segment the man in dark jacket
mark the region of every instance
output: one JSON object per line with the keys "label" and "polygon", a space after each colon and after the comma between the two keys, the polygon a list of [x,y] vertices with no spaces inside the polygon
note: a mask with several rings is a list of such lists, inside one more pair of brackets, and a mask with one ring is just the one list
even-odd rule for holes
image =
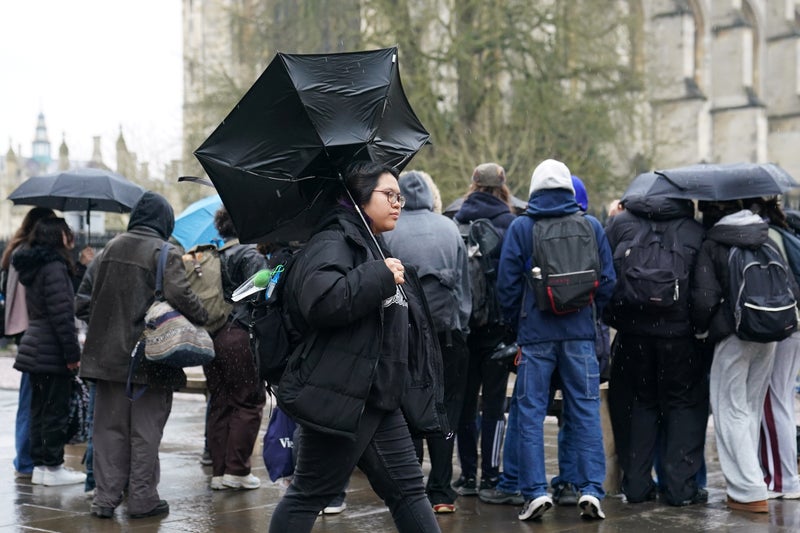
{"label": "man in dark jacket", "polygon": [[[496,486],[499,480],[500,455],[505,431],[505,407],[509,373],[507,361],[491,360],[492,354],[507,335],[507,330],[500,317],[494,317],[493,321],[483,326],[471,327],[467,342],[470,355],[464,401],[458,426],[457,441],[458,452],[461,468],[461,476],[452,484],[459,494],[465,496],[478,496],[479,489],[490,490]],[[511,206],[512,196],[506,184],[506,175],[503,167],[495,163],[482,163],[474,169],[468,193],[460,209],[453,217],[458,224],[468,224],[479,219],[488,219],[500,234],[504,234],[515,217]],[[480,438],[480,484],[476,481],[478,470],[478,442]],[[475,423],[480,413],[480,427]]]}
{"label": "man in dark jacket", "polygon": [[[703,227],[693,219],[694,206],[690,200],[640,196],[626,199],[624,211],[608,221],[606,233],[613,252],[618,281],[614,294],[604,313],[605,322],[617,329],[609,386],[610,414],[620,463],[623,470],[622,490],[631,504],[656,499],[656,488],[651,475],[654,459],[660,447],[663,451],[659,456],[664,477],[658,481],[668,504],[679,505],[707,501],[707,492],[696,484],[695,477],[702,464],[708,412],[708,396],[705,354],[697,349],[689,313],[689,282],[703,238]],[[665,248],[674,250],[681,259],[673,265],[681,272],[671,272],[675,279],[679,279],[678,298],[669,306],[652,308],[633,302],[626,295],[625,275],[628,269],[627,261],[642,257],[630,249],[642,250],[639,240],[652,229],[660,237]],[[662,260],[662,267],[667,268],[670,262]],[[659,447],[659,435],[664,441]]]}
{"label": "man in dark jacket", "polygon": [[[761,343],[743,340],[735,334],[734,310],[730,297],[729,253],[732,246],[755,249],[767,243],[777,248],[774,241],[769,240],[767,223],[747,209],[740,210],[741,202],[730,202],[713,206],[719,209],[704,209],[704,217],[724,215],[708,230],[696,264],[692,287],[693,317],[699,331],[703,332],[715,346],[710,375],[710,402],[713,415],[720,466],[725,477],[727,490],[727,505],[732,509],[758,513],[769,513],[768,491],[758,459],[758,447],[761,416],[774,361],[776,342]],[[800,300],[800,292],[792,275],[788,275],[788,282],[796,300]]]}
{"label": "man in dark jacket", "polygon": [[[167,502],[159,498],[157,487],[160,476],[158,450],[164,428],[171,409],[173,390],[185,385],[186,377],[181,369],[142,361],[131,379],[135,387],[147,387],[142,396],[132,402],[126,395],[126,384],[132,352],[144,329],[144,315],[154,300],[156,266],[159,252],[174,228],[174,212],[164,197],[148,190],[133,208],[127,230],[108,243],[96,268],[90,304],[88,328],[81,368],[81,377],[96,381],[96,403],[93,438],[96,491],[91,509],[94,516],[111,518],[127,487],[129,516],[136,518],[166,514],[170,510]],[[180,252],[173,248],[169,252],[164,273],[163,297],[187,318],[198,325],[207,321],[207,313],[186,280]]]}
{"label": "man in dark jacket", "polygon": [[[595,351],[595,310],[591,305],[560,316],[538,308],[534,291],[527,290],[527,276],[532,267],[534,225],[542,218],[559,218],[579,212],[570,171],[563,163],[548,158],[537,167],[532,174],[528,216],[518,217],[510,226],[504,238],[498,273],[498,296],[506,323],[517,332],[516,339],[522,350],[515,389],[518,408],[518,441],[516,450],[519,456],[519,489],[525,501],[519,520],[537,519],[554,505],[548,491],[544,460],[543,424],[547,408],[550,380],[555,369],[559,370],[564,398],[564,428],[574,439],[576,487],[581,493],[578,503],[583,516],[589,518],[605,518],[599,501],[604,497],[605,460],[599,410],[599,367]],[[585,215],[594,233],[601,269],[594,299],[597,312],[601,312],[611,296],[615,280],[610,248],[601,224],[593,217]]]}
{"label": "man in dark jacket", "polygon": [[[471,306],[467,251],[456,225],[447,217],[433,212],[434,198],[430,177],[419,171],[411,171],[400,175],[399,187],[406,200],[403,214],[394,230],[385,234],[385,240],[393,255],[406,264],[415,266],[421,279],[441,348],[444,367],[445,403],[448,420],[458,421],[463,402],[469,352],[465,343]],[[454,501],[457,495],[452,486],[452,461],[454,440],[437,435],[427,437],[427,445],[430,456],[431,468],[426,491],[436,513],[455,511]],[[418,455],[422,458],[422,439],[415,439]]]}

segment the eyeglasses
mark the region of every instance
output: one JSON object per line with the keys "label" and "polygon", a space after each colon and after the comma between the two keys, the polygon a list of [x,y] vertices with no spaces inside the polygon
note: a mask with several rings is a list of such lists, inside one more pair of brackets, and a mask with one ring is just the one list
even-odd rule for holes
{"label": "eyeglasses", "polygon": [[393,204],[399,203],[400,207],[403,208],[406,202],[406,199],[403,195],[392,190],[373,190],[373,192],[379,192],[385,194],[390,205],[395,205]]}

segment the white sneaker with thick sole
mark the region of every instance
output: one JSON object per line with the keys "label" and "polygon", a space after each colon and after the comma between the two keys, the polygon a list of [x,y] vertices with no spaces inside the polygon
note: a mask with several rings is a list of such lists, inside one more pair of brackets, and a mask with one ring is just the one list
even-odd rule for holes
{"label": "white sneaker with thick sole", "polygon": [[224,490],[230,488],[223,483],[223,476],[212,476],[209,486],[212,490]]}
{"label": "white sneaker with thick sole", "polygon": [[342,513],[347,507],[347,505],[344,501],[339,504],[330,505],[325,507],[322,512],[323,514],[328,515],[333,515]]}
{"label": "white sneaker with thick sole", "polygon": [[67,468],[63,466],[49,468],[44,472],[42,484],[46,486],[57,486],[81,483],[85,483],[86,477],[85,473],[75,471]]}
{"label": "white sneaker with thick sole", "polygon": [[605,515],[602,510],[599,499],[595,496],[591,495],[582,495],[578,501],[578,505],[581,510],[581,517],[588,519],[604,519]]}
{"label": "white sneaker with thick sole", "polygon": [[527,500],[518,515],[519,520],[523,521],[540,518],[543,514],[553,506],[553,499],[548,495],[544,495],[531,500]]}
{"label": "white sneaker with thick sole", "polygon": [[261,480],[251,473],[244,476],[237,476],[229,474],[225,474],[222,480],[222,484],[229,488],[246,489],[258,489],[261,485]]}
{"label": "white sneaker with thick sole", "polygon": [[40,467],[34,466],[31,478],[31,483],[39,485],[43,484],[44,477],[45,467]]}

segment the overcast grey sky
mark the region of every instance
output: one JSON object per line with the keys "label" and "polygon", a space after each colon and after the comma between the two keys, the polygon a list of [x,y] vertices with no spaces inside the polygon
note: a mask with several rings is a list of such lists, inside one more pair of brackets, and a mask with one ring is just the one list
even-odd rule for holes
{"label": "overcast grey sky", "polygon": [[115,142],[121,125],[129,149],[137,153],[140,161],[150,161],[150,176],[162,176],[163,164],[180,156],[182,88],[182,39],[181,0],[0,0],[0,155],[11,146],[29,158],[38,112],[44,112],[55,158],[64,133],[72,159],[88,160],[92,152],[92,136],[101,135],[104,161],[114,168]]}

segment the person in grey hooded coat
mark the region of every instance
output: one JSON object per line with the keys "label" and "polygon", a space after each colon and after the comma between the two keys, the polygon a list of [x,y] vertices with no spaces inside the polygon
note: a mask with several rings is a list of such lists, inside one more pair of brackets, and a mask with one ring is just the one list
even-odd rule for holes
{"label": "person in grey hooded coat", "polygon": [[[385,233],[384,238],[393,255],[404,263],[415,266],[418,270],[441,348],[444,367],[444,394],[448,420],[459,420],[465,392],[469,353],[466,343],[471,305],[467,251],[456,224],[449,218],[434,212],[434,195],[431,177],[420,171],[411,171],[402,174],[399,179],[400,192],[407,198],[403,213],[393,231]],[[427,441],[431,464],[431,472],[427,483],[426,492],[435,512],[454,512],[457,493],[451,486],[454,440],[438,436],[428,436]],[[422,458],[422,439],[415,439],[418,456]]]}
{"label": "person in grey hooded coat", "polygon": [[[160,499],[157,488],[160,476],[158,451],[164,427],[171,410],[173,391],[185,385],[187,379],[182,369],[142,361],[130,378],[137,390],[146,389],[138,399],[131,401],[125,394],[132,351],[145,327],[144,315],[154,300],[155,276],[159,252],[174,229],[174,212],[167,199],[148,190],[133,208],[127,231],[109,242],[96,265],[89,308],[88,330],[82,358],[81,377],[97,382],[93,435],[96,491],[91,508],[92,514],[101,518],[111,518],[123,497],[123,491],[127,488],[128,513],[132,519],[169,513],[167,501]],[[164,270],[163,297],[194,324],[203,325],[207,319],[207,313],[198,297],[192,292],[185,276],[180,252],[172,246]],[[86,313],[79,305],[78,314]]]}

